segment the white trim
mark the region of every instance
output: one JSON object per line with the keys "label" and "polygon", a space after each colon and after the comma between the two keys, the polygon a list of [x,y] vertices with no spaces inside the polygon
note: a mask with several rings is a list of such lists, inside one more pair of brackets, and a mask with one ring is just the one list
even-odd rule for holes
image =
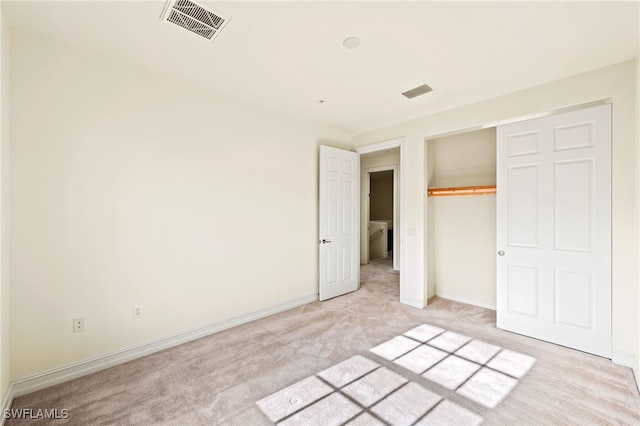
{"label": "white trim", "polygon": [[[406,195],[407,151],[405,148],[405,142],[404,138],[398,139],[400,146],[400,162],[399,166],[400,182],[400,199],[399,203],[400,209],[400,221],[397,232],[397,242],[400,250],[400,300],[403,301],[403,295],[408,295],[407,268],[407,255],[404,242],[406,223],[407,225],[407,199]],[[413,305],[409,302],[408,304],[422,309],[427,305],[423,299],[418,305]],[[394,236],[396,233],[394,230]],[[393,249],[397,251],[397,248]]]}
{"label": "white trim", "polygon": [[358,147],[355,150],[357,153],[362,154],[370,153],[394,148],[401,147],[404,141],[404,137],[401,137],[390,140]]}
{"label": "white trim", "polygon": [[416,308],[421,309],[425,309],[425,304],[423,300],[417,299],[403,298],[401,295],[400,302],[400,303]]}
{"label": "white trim", "polygon": [[[404,295],[408,294],[406,278],[408,274],[406,272],[406,256],[404,240],[407,209],[406,203],[405,180],[407,159],[406,149],[404,149],[405,137],[399,137],[393,139],[356,148],[356,153],[363,154],[394,148],[400,148],[400,162],[399,166],[400,182],[400,198],[399,205],[400,209],[399,222],[398,226],[394,225],[394,237],[397,232],[397,243],[399,247],[400,261],[400,302],[412,306],[422,309],[425,305],[424,301],[418,301],[407,299]],[[398,247],[394,247],[394,252],[398,251]]]}
{"label": "white trim", "polygon": [[496,305],[494,305],[478,302],[470,299],[462,298],[456,296],[452,296],[438,292],[436,290],[437,297],[457,302],[466,304],[483,308],[492,310],[496,311]]}
{"label": "white trim", "polygon": [[47,371],[39,373],[13,381],[10,386],[5,399],[19,396],[77,378],[92,373],[175,346],[207,336],[214,333],[256,320],[267,316],[319,300],[317,293],[307,296],[216,322],[176,334],[98,356]]}
{"label": "white trim", "polygon": [[626,353],[622,352],[613,351],[611,360],[615,364],[631,368],[633,368],[635,364],[635,358],[633,354]]}
{"label": "white trim", "polygon": [[613,351],[611,361],[615,364],[631,368],[633,372],[636,384],[640,391],[640,366],[634,354],[627,353],[621,352]]}
{"label": "white trim", "polygon": [[469,132],[481,130],[533,119],[541,118],[562,113],[570,112],[595,106],[610,104],[613,104],[613,98],[605,98],[598,100],[566,106],[537,113],[533,113],[525,115],[494,122],[485,123],[481,125],[477,125],[438,133],[425,136],[425,140],[447,137]]}
{"label": "white trim", "polygon": [[[2,401],[2,414],[6,413],[5,412],[5,410],[9,410],[11,407],[14,397],[13,384],[14,383],[10,382],[5,392],[5,395]],[[3,414],[2,416],[0,416],[0,425],[4,425],[6,419]]]}

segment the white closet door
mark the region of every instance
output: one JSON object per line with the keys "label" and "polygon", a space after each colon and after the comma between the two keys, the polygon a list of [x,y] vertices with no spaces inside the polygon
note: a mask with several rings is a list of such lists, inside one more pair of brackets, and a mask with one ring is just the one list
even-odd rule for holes
{"label": "white closet door", "polygon": [[497,327],[609,358],[611,354],[611,105],[595,107],[502,126],[497,128],[497,275]]}

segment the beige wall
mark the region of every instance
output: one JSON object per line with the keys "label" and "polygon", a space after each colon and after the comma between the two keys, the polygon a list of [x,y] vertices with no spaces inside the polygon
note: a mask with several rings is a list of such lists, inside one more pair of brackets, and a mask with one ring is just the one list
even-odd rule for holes
{"label": "beige wall", "polygon": [[1,131],[0,138],[0,401],[4,401],[11,378],[10,350],[10,262],[9,235],[10,231],[9,222],[9,171],[10,117],[9,111],[10,103],[9,89],[10,81],[9,47],[10,42],[9,26],[0,4],[0,97],[1,101],[0,110],[0,127]]}
{"label": "beige wall", "polygon": [[[317,179],[319,142],[345,148],[351,143],[347,135],[270,114],[200,88],[121,63],[19,33],[12,33],[11,47],[12,121],[11,157],[12,271],[11,328],[12,372],[15,379],[297,299],[317,295],[318,248],[317,243]],[[72,333],[72,318],[84,316],[86,332]],[[132,320],[132,305],[143,307],[143,317]]]}
{"label": "beige wall", "polygon": [[495,195],[479,196],[437,197],[433,199],[434,206],[433,210],[434,222],[433,231],[427,238],[433,238],[434,249],[432,253],[434,273],[433,292],[436,296],[492,309],[496,309],[496,199]]}
{"label": "beige wall", "polygon": [[[635,61],[628,61],[543,85],[409,121],[354,137],[354,147],[404,137],[407,162],[403,163],[402,171],[405,181],[407,222],[403,228],[405,241],[406,265],[403,271],[409,284],[407,299],[424,304],[428,296],[426,226],[428,219],[425,200],[426,165],[428,161],[425,140],[441,134],[495,124],[515,118],[608,98],[613,99],[613,217],[613,353],[635,354],[638,359],[639,344],[638,313],[640,302],[638,276],[638,233],[629,231],[637,229],[636,198],[638,194],[636,182],[636,127],[638,118],[636,114]],[[415,235],[409,235],[410,230],[415,230]]]}
{"label": "beige wall", "polygon": [[[430,197],[427,201],[429,224],[427,233],[429,276],[429,297],[435,295],[445,298],[495,309],[496,303],[496,195],[480,196]],[[428,187],[468,186],[472,185],[495,184],[496,177],[496,133],[494,127],[428,141]]]}
{"label": "beige wall", "polygon": [[428,141],[429,147],[429,154],[434,156],[433,172],[430,176],[429,186],[443,187],[452,186],[467,186],[487,184],[495,184],[496,178],[496,129],[491,128],[462,133],[442,138],[436,138]]}
{"label": "beige wall", "polygon": [[370,190],[370,214],[371,220],[393,220],[393,172],[377,172],[372,174],[371,173]]}

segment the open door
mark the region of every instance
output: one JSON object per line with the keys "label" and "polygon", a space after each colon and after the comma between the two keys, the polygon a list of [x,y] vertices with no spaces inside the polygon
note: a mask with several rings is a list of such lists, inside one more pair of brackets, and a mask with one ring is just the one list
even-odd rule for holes
{"label": "open door", "polygon": [[319,191],[319,297],[321,301],[359,289],[360,238],[359,234],[360,194],[360,177],[359,154],[326,146],[320,146]]}
{"label": "open door", "polygon": [[497,130],[497,192],[498,246],[497,327],[605,357],[611,358],[611,105],[604,105],[586,109],[500,126]]}

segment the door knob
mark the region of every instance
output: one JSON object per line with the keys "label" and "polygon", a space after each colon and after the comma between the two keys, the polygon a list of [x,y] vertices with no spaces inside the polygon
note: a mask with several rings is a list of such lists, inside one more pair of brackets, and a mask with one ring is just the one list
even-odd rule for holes
{"label": "door knob", "polygon": [[505,252],[502,250],[501,249],[498,253],[498,255],[503,256],[505,255]]}
{"label": "door knob", "polygon": [[331,242],[330,240],[322,239],[321,242],[322,244],[331,243]]}

